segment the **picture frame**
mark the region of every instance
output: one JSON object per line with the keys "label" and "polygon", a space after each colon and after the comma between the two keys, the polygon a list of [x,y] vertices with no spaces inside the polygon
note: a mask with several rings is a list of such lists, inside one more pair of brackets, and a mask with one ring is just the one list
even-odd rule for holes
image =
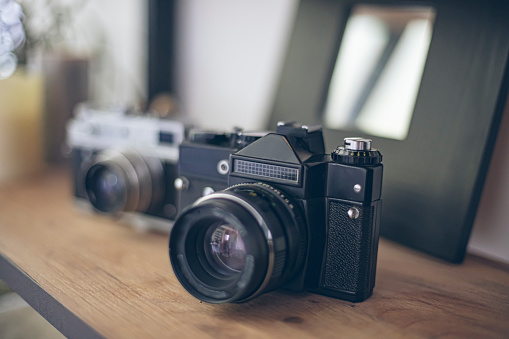
{"label": "picture frame", "polygon": [[348,136],[361,136],[370,138],[383,155],[384,171],[381,235],[385,237],[451,262],[460,263],[464,257],[469,237],[475,218],[502,115],[506,104],[509,85],[508,57],[509,53],[509,3],[494,0],[482,2],[469,0],[460,2],[452,0],[409,1],[360,1],[302,0],[299,6],[274,102],[269,128],[275,126],[278,121],[323,122],[323,109],[332,73],[347,20],[353,7],[360,4],[371,4],[391,6],[431,6],[436,12],[432,36],[407,136],[403,141],[345,130],[324,129],[327,150],[332,150]]}

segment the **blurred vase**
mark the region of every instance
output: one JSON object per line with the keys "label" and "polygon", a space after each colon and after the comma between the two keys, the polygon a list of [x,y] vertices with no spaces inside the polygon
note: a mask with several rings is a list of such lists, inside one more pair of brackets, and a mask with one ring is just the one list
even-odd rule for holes
{"label": "blurred vase", "polygon": [[19,68],[10,78],[0,81],[0,181],[5,181],[33,173],[41,169],[44,165],[42,144],[43,138],[42,123],[43,101],[43,82],[40,74],[28,74]]}
{"label": "blurred vase", "polygon": [[45,152],[45,158],[48,162],[53,163],[61,162],[65,160],[62,152],[65,140],[65,127],[67,122],[72,116],[74,108],[77,103],[88,100],[88,67],[89,63],[87,58],[78,57],[63,53],[53,52],[55,53],[45,53],[42,59],[42,68],[44,83],[44,132],[45,140],[44,144]]}

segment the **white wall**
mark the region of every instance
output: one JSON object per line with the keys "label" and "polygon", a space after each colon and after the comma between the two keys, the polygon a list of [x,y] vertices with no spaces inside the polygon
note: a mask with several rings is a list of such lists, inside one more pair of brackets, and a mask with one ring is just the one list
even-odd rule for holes
{"label": "white wall", "polygon": [[76,33],[82,43],[78,47],[90,54],[92,58],[91,67],[92,75],[90,89],[90,96],[93,101],[109,104],[115,103],[134,104],[146,100],[147,70],[148,26],[147,27],[148,5],[146,0],[90,0],[76,18]]}
{"label": "white wall", "polygon": [[509,105],[507,105],[502,121],[493,154],[483,193],[468,247],[468,251],[474,253],[507,263],[509,263]]}
{"label": "white wall", "polygon": [[258,0],[221,0],[207,1],[188,0],[180,1],[178,10],[179,24],[177,52],[179,97],[182,110],[201,125],[214,129],[225,130],[237,126],[252,130],[263,129],[267,122],[282,64],[298,3],[297,0],[262,1]]}

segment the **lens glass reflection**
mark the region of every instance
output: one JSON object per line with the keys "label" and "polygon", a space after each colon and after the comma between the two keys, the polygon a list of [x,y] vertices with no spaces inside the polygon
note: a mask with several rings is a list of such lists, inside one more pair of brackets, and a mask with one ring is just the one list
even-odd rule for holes
{"label": "lens glass reflection", "polygon": [[236,228],[228,224],[219,223],[216,227],[209,239],[208,249],[206,251],[209,263],[216,271],[225,274],[229,274],[242,271],[245,265],[246,259],[246,252],[245,245],[239,232]]}
{"label": "lens glass reflection", "polygon": [[94,171],[94,172],[87,184],[87,188],[91,202],[99,210],[106,212],[114,212],[121,208],[125,193],[125,184],[122,177],[107,167],[102,167]]}

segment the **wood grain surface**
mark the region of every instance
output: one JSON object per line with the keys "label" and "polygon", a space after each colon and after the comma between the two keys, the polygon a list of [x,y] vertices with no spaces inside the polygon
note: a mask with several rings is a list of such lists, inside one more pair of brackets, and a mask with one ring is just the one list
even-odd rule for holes
{"label": "wood grain surface", "polygon": [[[366,337],[391,338],[434,337],[455,338],[509,338],[509,267],[469,255],[462,265],[449,264],[382,239],[380,245],[377,278],[373,296],[365,302],[356,304],[309,293],[293,293],[281,290],[265,294],[246,304],[209,305],[193,298],[180,285],[173,274],[168,257],[168,236],[164,234],[142,233],[108,218],[82,213],[73,203],[69,173],[59,168],[20,182],[0,184],[0,254],[8,260],[63,307],[57,311],[52,307],[39,307],[38,311],[61,330],[65,327],[52,312],[70,312],[103,336],[109,338],[213,338],[294,338],[315,337],[362,338]],[[10,286],[23,295],[22,286]],[[38,295],[26,297],[33,304]],[[8,272],[4,270],[0,274],[0,279],[4,279]]]}

